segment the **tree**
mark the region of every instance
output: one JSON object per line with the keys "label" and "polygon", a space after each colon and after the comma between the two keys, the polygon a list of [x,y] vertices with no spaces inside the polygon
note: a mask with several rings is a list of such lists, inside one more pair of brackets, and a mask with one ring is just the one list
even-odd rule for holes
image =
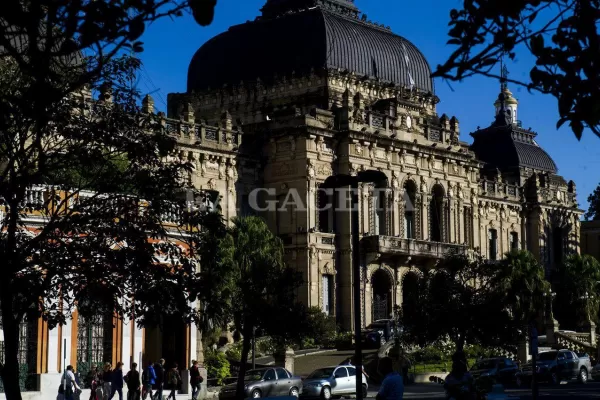
{"label": "tree", "polygon": [[426,271],[419,277],[418,290],[422,306],[414,308],[403,307],[401,321],[404,326],[403,341],[407,344],[414,344],[425,346],[449,338],[460,351],[467,344],[478,344],[486,346],[504,346],[512,342],[512,321],[502,293],[493,287],[493,269],[488,262],[479,257],[471,259],[463,255],[447,255],[434,270]]}
{"label": "tree", "polygon": [[597,321],[600,302],[598,295],[600,287],[600,264],[593,256],[574,254],[567,257],[565,261],[558,268],[556,280],[557,284],[555,288],[556,292],[556,313],[558,321],[565,327],[572,329],[577,327],[588,320]]}
{"label": "tree", "polygon": [[[18,384],[18,327],[24,316],[45,318],[51,326],[62,323],[69,317],[69,309],[77,301],[84,312],[86,299],[98,305],[100,309],[149,316],[153,310],[151,302],[144,305],[138,299],[156,299],[161,287],[157,282],[167,280],[182,293],[186,293],[195,268],[181,249],[168,241],[152,243],[147,238],[166,239],[167,235],[162,223],[162,215],[171,209],[171,197],[182,189],[180,177],[190,169],[185,163],[164,163],[164,157],[173,153],[175,141],[166,135],[155,115],[139,112],[137,93],[131,88],[140,61],[122,55],[125,50],[142,51],[141,36],[146,25],[160,18],[180,15],[191,7],[197,21],[206,26],[213,18],[215,0],[166,0],[66,1],[43,0],[37,1],[5,0],[0,9],[0,195],[6,215],[0,222],[0,253],[3,263],[0,273],[0,307],[5,340],[5,366],[0,368],[7,399],[21,399]],[[27,228],[25,214],[33,211],[46,220],[32,233]],[[55,185],[32,202],[30,197],[32,185],[49,184]],[[166,268],[157,262],[156,252],[180,267]],[[173,306],[185,305],[184,316],[192,318],[194,313],[179,297]],[[103,93],[100,101],[91,101],[91,94]]]}
{"label": "tree", "polygon": [[589,206],[588,210],[584,216],[587,221],[591,220],[595,221],[600,220],[600,184],[588,197]]}
{"label": "tree", "polygon": [[579,0],[548,0],[538,1],[518,0],[503,2],[491,0],[464,0],[462,9],[453,9],[450,13],[449,45],[457,46],[445,63],[438,66],[433,76],[458,81],[474,75],[482,75],[497,78],[501,77],[493,70],[504,54],[514,61],[518,49],[529,52],[536,60],[528,79],[522,81],[510,79],[508,81],[535,91],[554,96],[558,102],[559,118],[557,128],[568,122],[575,136],[580,140],[585,126],[600,137],[600,98],[596,95],[600,84],[600,61],[598,52],[599,34],[597,28],[600,12],[599,1]]}
{"label": "tree", "polygon": [[233,240],[229,243],[233,248],[232,260],[235,270],[235,291],[232,297],[233,320],[235,327],[243,336],[241,362],[237,385],[237,398],[244,398],[244,377],[254,328],[261,329],[268,334],[280,338],[297,336],[303,309],[295,300],[295,291],[303,281],[298,273],[285,265],[283,259],[283,245],[280,239],[271,232],[263,220],[258,217],[248,217],[246,218],[234,218],[230,233]]}
{"label": "tree", "polygon": [[[138,105],[139,96],[129,85],[140,63],[134,58],[122,57],[106,63],[101,79],[89,84],[90,92],[105,90],[107,82],[111,83],[110,99],[105,91],[99,102],[83,93],[69,95],[44,113],[49,123],[39,126],[37,119],[26,114],[3,115],[0,143],[0,157],[3,161],[0,184],[0,193],[6,213],[1,222],[0,255],[4,265],[0,270],[0,303],[5,343],[5,366],[1,373],[8,399],[19,399],[18,330],[24,318],[44,318],[51,327],[65,322],[77,302],[81,316],[92,317],[99,313],[116,313],[122,316],[136,316],[139,323],[152,323],[157,310],[179,313],[185,320],[197,319],[196,311],[188,306],[195,300],[193,293],[196,265],[183,248],[170,240],[164,222],[165,213],[184,208],[183,200],[176,200],[185,188],[182,178],[191,170],[188,164],[169,157],[175,154],[176,140],[168,136],[156,114],[142,112]],[[5,62],[0,93],[1,98],[17,98],[27,91],[31,82],[15,65]],[[27,215],[37,214],[45,222],[33,225]]]}
{"label": "tree", "polygon": [[539,263],[533,254],[527,251],[513,251],[506,254],[504,259],[498,264],[493,272],[494,276],[492,280],[492,284],[499,292],[504,294],[506,304],[510,305],[511,314],[516,324],[526,325],[536,317],[539,310],[545,308],[545,297],[548,293],[551,285],[546,281],[544,268]]}

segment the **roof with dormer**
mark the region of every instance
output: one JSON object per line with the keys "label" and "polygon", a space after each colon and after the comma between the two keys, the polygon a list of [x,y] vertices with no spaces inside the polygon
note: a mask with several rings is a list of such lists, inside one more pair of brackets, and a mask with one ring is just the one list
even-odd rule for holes
{"label": "roof with dormer", "polygon": [[259,79],[266,83],[278,77],[306,74],[312,71],[318,73],[334,69],[372,78],[401,87],[413,87],[422,91],[433,93],[434,89],[430,66],[422,53],[412,43],[383,26],[368,21],[350,0],[268,0],[262,10],[262,16],[251,22],[235,26],[205,43],[192,58],[188,71],[188,92],[201,91],[235,85]]}

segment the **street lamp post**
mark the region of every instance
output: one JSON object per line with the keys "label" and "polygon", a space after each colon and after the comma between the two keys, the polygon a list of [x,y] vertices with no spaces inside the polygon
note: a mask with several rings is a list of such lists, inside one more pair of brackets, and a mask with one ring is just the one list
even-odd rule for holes
{"label": "street lamp post", "polygon": [[359,245],[359,209],[358,204],[359,200],[358,191],[358,186],[359,182],[370,182],[374,183],[379,182],[386,181],[387,177],[383,172],[377,171],[369,170],[360,172],[355,176],[341,174],[332,176],[326,179],[323,186],[329,188],[351,187],[350,197],[351,216],[352,254],[353,288],[353,297],[355,341],[355,358],[354,362],[357,369],[356,378],[356,400],[363,400],[362,384],[363,372],[363,365],[361,339],[361,276],[361,267]]}

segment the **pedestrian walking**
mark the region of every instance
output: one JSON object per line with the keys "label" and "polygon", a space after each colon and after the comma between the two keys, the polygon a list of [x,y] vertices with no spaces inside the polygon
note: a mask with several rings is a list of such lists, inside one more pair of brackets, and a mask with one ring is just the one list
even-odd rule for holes
{"label": "pedestrian walking", "polygon": [[165,361],[162,357],[154,366],[156,376],[155,381],[156,381],[156,385],[155,400],[163,400],[163,392],[165,380],[165,371],[164,367]]}
{"label": "pedestrian walking", "polygon": [[203,382],[203,378],[200,374],[197,361],[193,359],[192,363],[192,367],[190,369],[190,384],[192,388],[192,400],[197,400],[201,387],[201,383]]}
{"label": "pedestrian walking", "polygon": [[142,394],[143,400],[146,400],[148,393],[151,400],[153,399],[152,387],[156,384],[156,374],[151,360],[144,370],[142,374],[142,380],[143,390]]}
{"label": "pedestrian walking", "polygon": [[171,391],[167,399],[167,400],[171,399],[176,400],[176,393],[182,381],[181,377],[179,373],[177,363],[174,363],[172,368],[169,371],[167,375],[167,381],[168,387]]}
{"label": "pedestrian walking", "polygon": [[384,378],[381,384],[380,389],[376,396],[376,400],[402,400],[404,393],[404,384],[402,376],[398,372],[394,371],[393,364],[393,360],[389,357],[384,357],[379,362],[379,372]]}
{"label": "pedestrian walking", "polygon": [[111,364],[109,363],[105,363],[102,375],[102,400],[108,400],[109,397],[111,393],[112,387],[111,389],[112,381],[112,375]]}
{"label": "pedestrian walking", "polygon": [[141,384],[140,375],[137,369],[137,363],[133,363],[131,366],[131,370],[125,375],[125,381],[127,385],[128,390],[127,399],[130,400],[139,400],[140,398],[141,390],[140,392]]}
{"label": "pedestrian walking", "polygon": [[124,380],[122,368],[124,363],[118,362],[115,369],[112,373],[111,378],[111,392],[109,398],[109,400],[113,399],[115,393],[119,393],[119,400],[123,400],[123,394],[122,392]]}
{"label": "pedestrian walking", "polygon": [[63,377],[61,386],[63,386],[64,390],[64,400],[74,400],[76,392],[81,392],[81,387],[77,384],[73,366],[68,365],[65,373]]}

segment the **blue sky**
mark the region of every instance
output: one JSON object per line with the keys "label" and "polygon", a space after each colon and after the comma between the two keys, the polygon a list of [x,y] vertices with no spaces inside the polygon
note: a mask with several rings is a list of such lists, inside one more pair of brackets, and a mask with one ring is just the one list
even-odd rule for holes
{"label": "blue sky", "polygon": [[[139,83],[140,90],[145,93],[151,92],[158,109],[165,110],[168,92],[185,92],[188,65],[193,55],[200,46],[212,37],[226,30],[232,25],[243,23],[256,17],[266,0],[218,0],[214,23],[208,27],[199,27],[190,15],[172,20],[166,19],[156,22],[147,29],[143,37],[145,50],[141,57],[144,65],[143,75]],[[510,89],[519,101],[519,117],[525,128],[530,127],[538,133],[537,141],[552,156],[559,168],[559,174],[576,182],[580,207],[587,210],[587,197],[600,182],[600,138],[585,130],[583,140],[578,141],[567,126],[556,129],[558,117],[556,101],[553,97],[528,92],[512,85]],[[389,0],[356,0],[356,4],[372,21],[389,25],[393,31],[414,43],[423,53],[433,68],[445,60],[453,48],[446,45],[450,9],[461,5],[461,0],[427,0],[413,1]],[[435,83],[436,93],[441,100],[438,106],[438,113],[456,116],[460,120],[461,140],[472,142],[469,133],[492,122],[494,114],[493,104],[499,92],[499,83],[491,78],[475,77],[461,82],[446,82],[439,80]],[[532,64],[532,58],[524,52],[518,54],[516,60],[508,64],[511,79],[526,79]],[[240,69],[247,62],[251,60],[240,60]]]}

